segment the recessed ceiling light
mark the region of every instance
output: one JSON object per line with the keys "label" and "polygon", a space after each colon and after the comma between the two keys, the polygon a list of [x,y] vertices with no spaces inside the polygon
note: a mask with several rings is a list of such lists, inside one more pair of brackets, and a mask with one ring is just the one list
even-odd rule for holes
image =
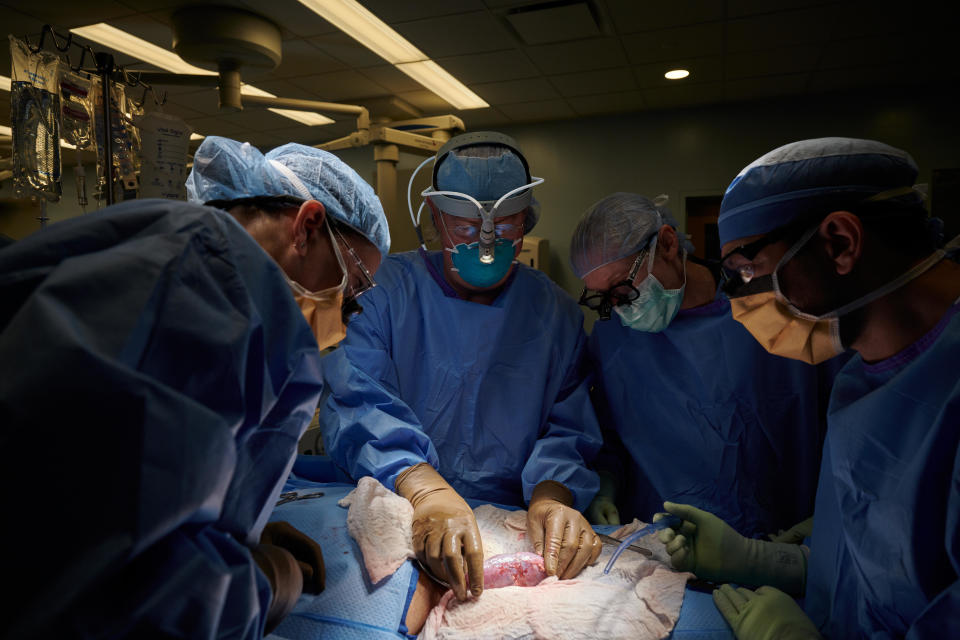
{"label": "recessed ceiling light", "polygon": [[664,78],[673,80],[682,79],[687,77],[691,74],[688,70],[684,69],[675,69],[667,72],[664,74]]}
{"label": "recessed ceiling light", "polygon": [[298,0],[306,7],[335,26],[348,35],[449,103],[455,108],[460,110],[489,107],[485,101],[437,64],[375,15],[355,0]]}
{"label": "recessed ceiling light", "polygon": [[[104,23],[100,23],[71,29],[73,33],[176,74],[191,74],[217,76],[216,72],[206,70],[187,63],[173,52],[164,49],[126,32]],[[294,110],[269,108],[270,111],[310,126],[330,124],[335,121],[318,113]],[[267,97],[276,97],[275,95],[258,89],[250,85],[243,85],[242,93]]]}

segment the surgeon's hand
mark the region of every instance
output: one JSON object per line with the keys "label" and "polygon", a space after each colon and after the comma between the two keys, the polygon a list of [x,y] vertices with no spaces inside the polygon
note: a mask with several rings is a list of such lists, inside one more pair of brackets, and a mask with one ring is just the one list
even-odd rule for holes
{"label": "surgeon's hand", "polygon": [[596,561],[602,549],[600,540],[581,513],[572,508],[573,498],[571,492],[561,483],[548,480],[540,483],[534,488],[527,514],[527,534],[537,553],[543,555],[546,575],[557,575],[562,579],[574,578],[587,565]]}
{"label": "surgeon's hand", "polygon": [[718,609],[731,627],[738,640],[809,640],[822,638],[814,624],[804,613],[793,599],[785,593],[773,587],[764,586],[754,591],[744,588],[735,589],[728,583],[713,592],[713,599]]}
{"label": "surgeon's hand", "polygon": [[325,589],[325,566],[321,548],[317,542],[287,522],[280,521],[268,523],[261,534],[260,543],[267,544],[282,548],[292,554],[296,561],[301,572],[303,580],[303,591],[313,594],[320,594]]}
{"label": "surgeon's hand", "polygon": [[[769,542],[745,538],[715,515],[691,506],[667,502],[663,504],[667,511],[684,519],[678,530],[664,528],[658,537],[665,545],[674,567],[680,570],[693,572],[698,578],[718,582],[733,582],[750,586],[771,585],[798,595],[803,593],[806,575],[806,557],[800,546],[790,544]],[[661,518],[661,513],[654,516],[655,522]]]}
{"label": "surgeon's hand", "polygon": [[594,525],[617,525],[621,524],[618,510],[615,504],[616,494],[616,481],[609,473],[603,471],[599,473],[600,483],[600,489],[587,509],[585,514],[590,523]]}
{"label": "surgeon's hand", "polygon": [[480,534],[472,509],[432,466],[426,463],[421,463],[408,468],[398,476],[395,484],[398,494],[407,499],[414,508],[413,533],[413,546],[418,558],[436,576],[449,584],[458,600],[466,600],[468,583],[474,598],[483,592],[483,554]]}
{"label": "surgeon's hand", "polygon": [[812,517],[792,526],[786,530],[781,530],[776,534],[767,534],[771,541],[795,544],[801,544],[804,539],[812,535],[813,523]]}

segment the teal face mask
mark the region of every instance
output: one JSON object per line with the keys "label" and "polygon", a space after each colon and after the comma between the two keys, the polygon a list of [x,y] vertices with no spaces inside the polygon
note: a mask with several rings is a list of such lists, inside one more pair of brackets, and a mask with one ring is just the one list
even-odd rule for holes
{"label": "teal face mask", "polygon": [[492,287],[507,275],[515,259],[515,247],[521,240],[512,241],[505,238],[497,238],[494,244],[494,259],[492,263],[483,263],[480,259],[479,242],[457,244],[451,249],[447,249],[451,254],[454,269],[464,281],[473,286],[483,288]]}
{"label": "teal face mask", "polygon": [[648,332],[660,332],[668,326],[677,314],[682,304],[686,281],[686,253],[683,254],[684,274],[684,283],[679,289],[666,290],[652,272],[656,242],[656,238],[651,249],[647,277],[636,287],[639,294],[631,303],[614,307],[614,311],[619,315],[623,324],[631,329]]}

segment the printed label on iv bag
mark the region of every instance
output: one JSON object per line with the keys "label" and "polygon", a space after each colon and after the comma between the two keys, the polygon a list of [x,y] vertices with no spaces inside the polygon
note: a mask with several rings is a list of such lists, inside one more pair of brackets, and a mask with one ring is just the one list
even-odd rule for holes
{"label": "printed label on iv bag", "polygon": [[135,119],[135,123],[140,129],[142,147],[141,154],[140,198],[161,198],[186,200],[185,184],[187,155],[191,128],[182,120],[174,116],[160,112],[153,112]]}

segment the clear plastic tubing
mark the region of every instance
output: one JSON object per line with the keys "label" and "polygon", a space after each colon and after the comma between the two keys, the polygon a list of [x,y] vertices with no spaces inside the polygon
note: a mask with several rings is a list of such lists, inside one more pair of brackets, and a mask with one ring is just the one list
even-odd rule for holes
{"label": "clear plastic tubing", "polygon": [[669,528],[679,527],[682,521],[680,517],[668,514],[661,519],[654,523],[648,525],[624,538],[611,557],[603,571],[604,575],[608,574],[623,551],[639,538],[646,536],[654,532]]}

